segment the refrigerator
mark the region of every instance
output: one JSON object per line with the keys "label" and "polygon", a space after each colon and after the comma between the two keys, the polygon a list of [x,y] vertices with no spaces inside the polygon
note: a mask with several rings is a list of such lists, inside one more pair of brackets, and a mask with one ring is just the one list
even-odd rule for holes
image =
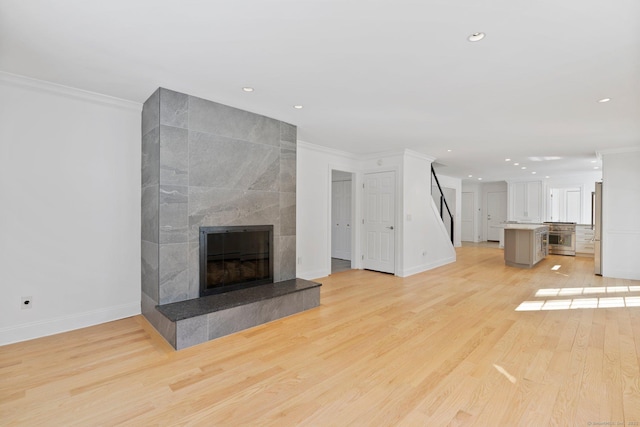
{"label": "refrigerator", "polygon": [[594,227],[594,273],[597,275],[602,275],[602,193],[603,195],[602,186],[602,182],[595,182],[595,191],[593,201],[593,207],[592,212],[593,216],[592,220]]}

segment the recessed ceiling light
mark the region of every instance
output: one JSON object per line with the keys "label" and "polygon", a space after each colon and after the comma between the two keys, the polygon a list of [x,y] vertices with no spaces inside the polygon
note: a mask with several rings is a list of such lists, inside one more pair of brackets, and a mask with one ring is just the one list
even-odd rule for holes
{"label": "recessed ceiling light", "polygon": [[608,98],[603,98],[597,101],[600,103],[605,103],[610,101],[612,99]]}
{"label": "recessed ceiling light", "polygon": [[510,158],[506,158],[505,161],[508,162],[512,160]]}
{"label": "recessed ceiling light", "polygon": [[597,163],[597,160],[591,160],[591,163]]}
{"label": "recessed ceiling light", "polygon": [[478,177],[478,180],[482,180],[481,176],[479,179]]}
{"label": "recessed ceiling light", "polygon": [[242,90],[246,92],[253,92],[254,90],[254,88],[250,87],[243,87]]}
{"label": "recessed ceiling light", "polygon": [[537,172],[533,171],[531,173],[535,175]]}
{"label": "recessed ceiling light", "polygon": [[513,164],[516,166],[517,166],[520,164],[517,162]]}
{"label": "recessed ceiling light", "polygon": [[473,177],[473,175],[469,174],[468,176],[469,178]]}
{"label": "recessed ceiling light", "polygon": [[450,149],[448,149],[447,152],[452,152],[452,150]]}
{"label": "recessed ceiling light", "polygon": [[594,169],[599,169],[599,167],[597,166],[595,166]]}
{"label": "recessed ceiling light", "polygon": [[481,32],[477,32],[468,36],[468,41],[472,42],[476,42],[481,40],[485,37],[485,33]]}
{"label": "recessed ceiling light", "polygon": [[549,176],[545,176],[546,179],[549,179],[551,177]]}
{"label": "recessed ceiling light", "polygon": [[528,169],[526,168],[528,167],[524,166],[520,168],[523,170]]}
{"label": "recessed ceiling light", "polygon": [[301,105],[294,105],[293,108],[297,109],[301,109],[304,107]]}

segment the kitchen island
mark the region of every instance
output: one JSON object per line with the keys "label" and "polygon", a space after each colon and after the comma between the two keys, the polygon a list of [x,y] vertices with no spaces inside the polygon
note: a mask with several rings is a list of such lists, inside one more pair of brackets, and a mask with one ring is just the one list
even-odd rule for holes
{"label": "kitchen island", "polygon": [[507,266],[523,268],[531,268],[547,256],[548,252],[548,234],[549,230],[548,226],[537,224],[504,224],[504,259]]}

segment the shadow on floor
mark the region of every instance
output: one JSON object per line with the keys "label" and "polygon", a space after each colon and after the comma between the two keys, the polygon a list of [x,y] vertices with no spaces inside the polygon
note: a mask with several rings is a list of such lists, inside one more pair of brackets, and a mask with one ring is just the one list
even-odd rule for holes
{"label": "shadow on floor", "polygon": [[346,260],[335,258],[331,258],[331,273],[338,273],[336,272],[346,271],[351,269],[351,262],[350,260]]}

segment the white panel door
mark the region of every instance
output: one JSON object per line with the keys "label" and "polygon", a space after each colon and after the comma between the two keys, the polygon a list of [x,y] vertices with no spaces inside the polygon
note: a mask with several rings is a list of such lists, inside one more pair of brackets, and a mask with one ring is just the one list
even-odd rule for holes
{"label": "white panel door", "polygon": [[364,239],[365,237],[363,268],[372,270],[390,273],[395,273],[395,172],[365,173],[364,184],[364,198],[365,202],[364,211]]}
{"label": "white panel door", "polygon": [[574,190],[567,190],[566,195],[565,207],[566,211],[566,221],[580,223],[581,221],[581,193],[579,188]]}
{"label": "white panel door", "polygon": [[338,181],[332,183],[332,245],[331,257],[347,260],[351,260],[351,196],[352,192],[351,189],[352,181]]}
{"label": "white panel door", "polygon": [[487,240],[492,241],[500,241],[501,224],[506,221],[507,213],[507,192],[487,192]]}
{"label": "white panel door", "polygon": [[461,212],[461,241],[475,241],[474,236],[475,210],[474,201],[474,193],[470,192],[463,192],[461,201],[462,205]]}

